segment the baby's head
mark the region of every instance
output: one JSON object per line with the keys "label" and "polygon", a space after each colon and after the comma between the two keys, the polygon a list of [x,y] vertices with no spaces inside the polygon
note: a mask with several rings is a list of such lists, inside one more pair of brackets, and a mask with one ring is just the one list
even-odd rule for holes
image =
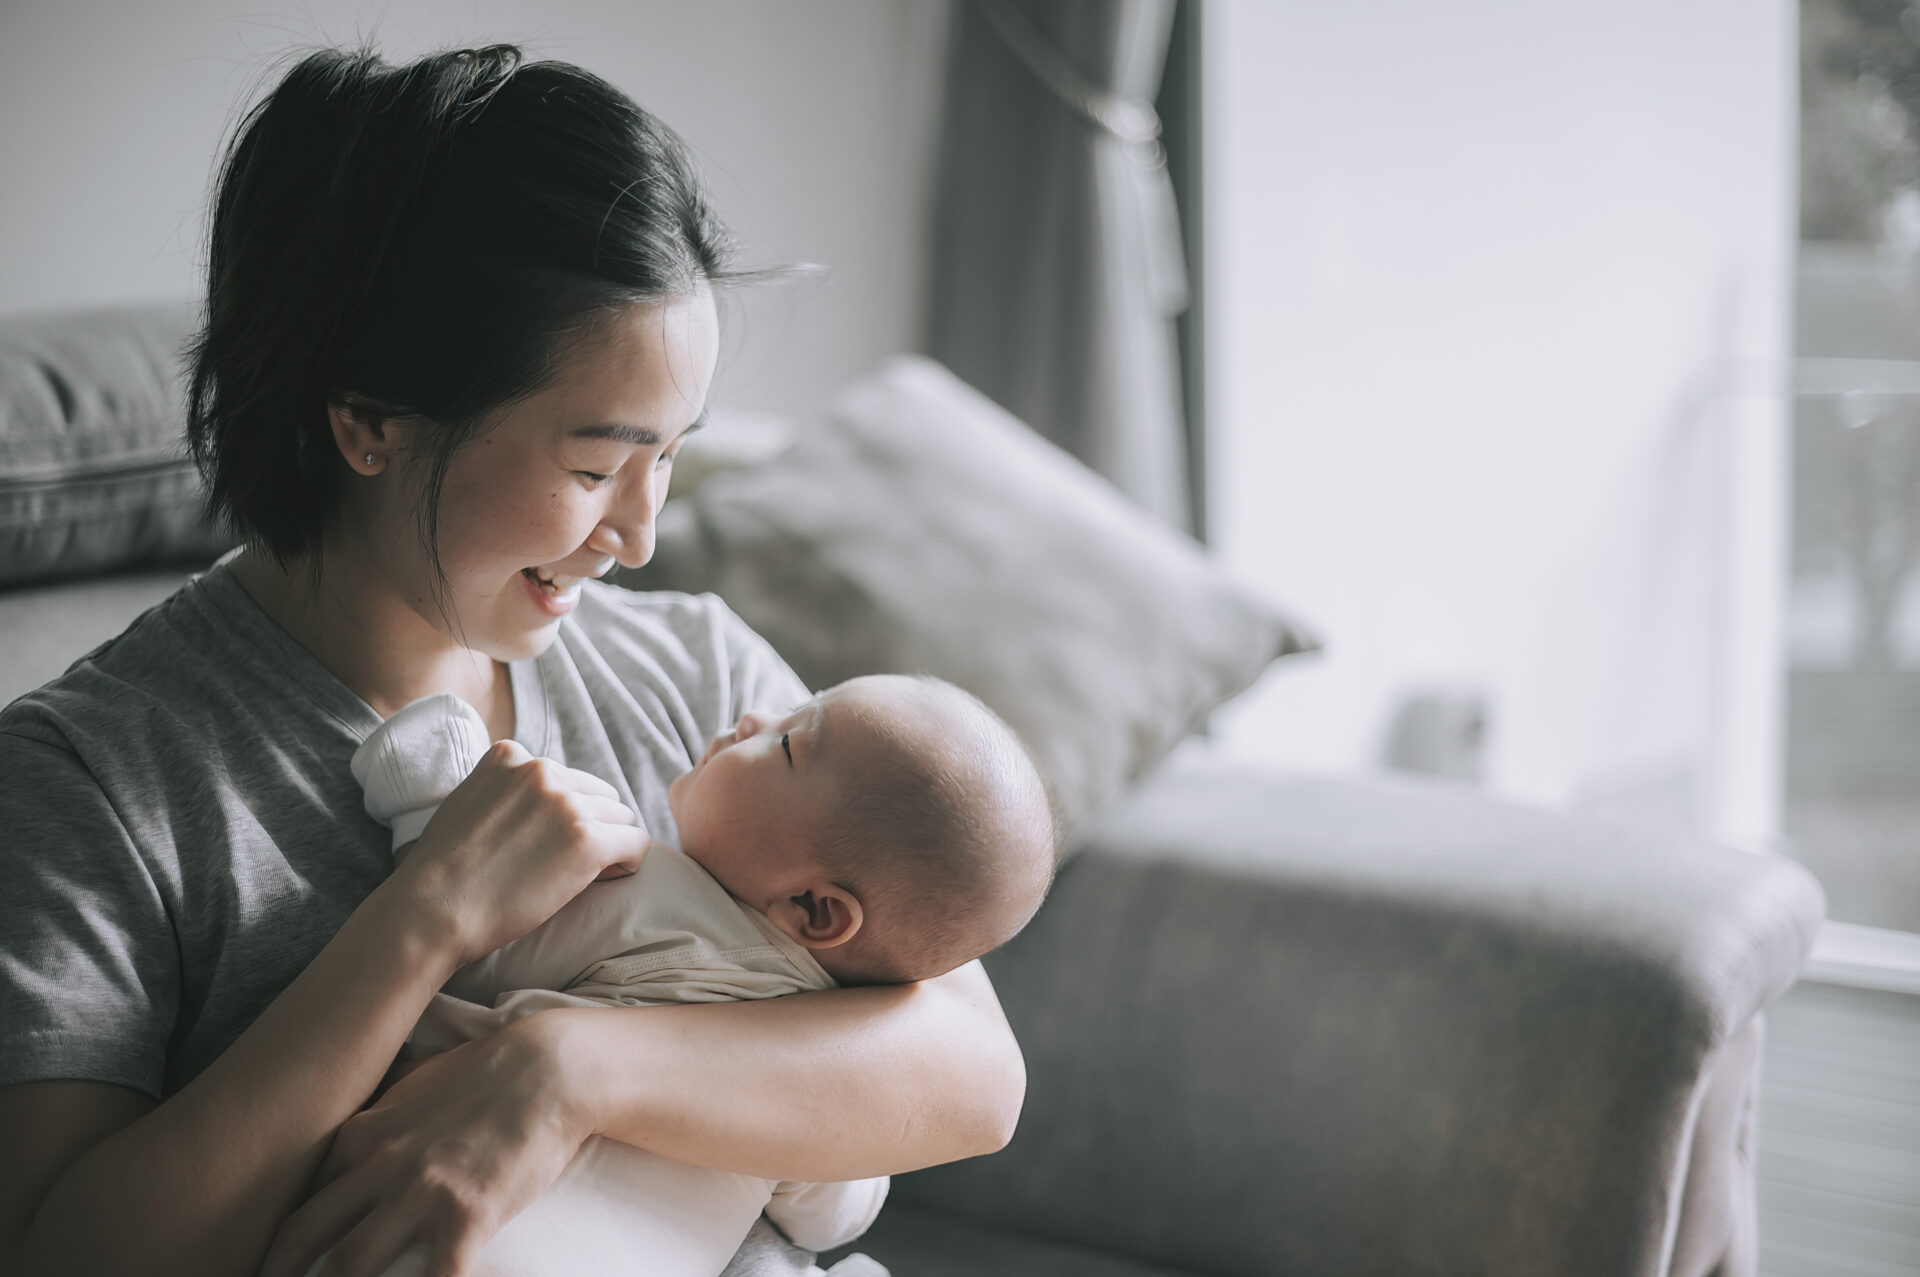
{"label": "baby's head", "polygon": [[736,897],[805,945],[841,983],[892,983],[936,976],[997,947],[1025,924],[1046,892],[1054,869],[1056,835],[1051,806],[1031,758],[1010,728],[978,700],[951,684],[930,678],[883,675],[852,679],[820,694],[787,716],[745,714],[732,732],[715,739],[694,769],[673,781],[668,794],[683,849]]}

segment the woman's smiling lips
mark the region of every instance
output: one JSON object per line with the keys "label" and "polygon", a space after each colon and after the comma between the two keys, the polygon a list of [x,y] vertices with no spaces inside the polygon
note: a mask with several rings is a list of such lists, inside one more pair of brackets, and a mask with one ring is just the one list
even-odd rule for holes
{"label": "woman's smiling lips", "polygon": [[[521,575],[530,595],[541,610],[551,616],[564,616],[577,605],[582,586],[589,576],[560,573],[544,568],[528,568],[522,570]],[[599,565],[596,575],[602,574],[612,566],[610,562]]]}

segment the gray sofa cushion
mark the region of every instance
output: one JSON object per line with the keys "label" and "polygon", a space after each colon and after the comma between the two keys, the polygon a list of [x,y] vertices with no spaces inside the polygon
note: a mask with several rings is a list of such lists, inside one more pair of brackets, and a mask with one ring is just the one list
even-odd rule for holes
{"label": "gray sofa cushion", "polygon": [[180,303],[0,319],[0,586],[105,572],[133,566],[209,561],[235,541],[201,517],[201,485],[184,449],[184,400],[178,358],[194,327],[192,307]]}
{"label": "gray sofa cushion", "polygon": [[894,1277],[1204,1277],[1198,1270],[1152,1264],[1106,1249],[1059,1243],[1029,1234],[1003,1231],[967,1218],[890,1202],[870,1231],[852,1245],[821,1257],[823,1267],[852,1252],[865,1254],[885,1265]]}
{"label": "gray sofa cushion", "polygon": [[150,572],[114,574],[78,582],[53,582],[0,590],[0,673],[0,706],[56,677],[88,652],[123,631],[134,619],[179,588],[190,574],[183,569],[163,569]]}
{"label": "gray sofa cushion", "polygon": [[[1794,980],[1820,923],[1821,891],[1794,862],[1493,802],[1469,789],[1425,782],[1296,777],[1204,758],[1176,759],[1103,814],[1030,926],[986,962],[1027,1059],[1029,1086],[1021,1127],[1004,1153],[896,1177],[887,1212],[917,1209],[1066,1247],[1231,1277],[1403,1277],[1411,1273],[1583,1277],[1630,1273],[1699,1277],[1751,1238],[1750,1118],[1762,1009]],[[920,1272],[915,1238],[876,1236],[868,1250],[900,1272]],[[1688,1267],[1663,1264],[1669,1238]],[[1057,1270],[1012,1266],[984,1271],[1023,1275]]]}
{"label": "gray sofa cushion", "polygon": [[932,360],[903,356],[851,387],[822,421],[803,424],[789,450],[764,463],[715,474],[666,505],[654,564],[621,580],[631,586],[717,592],[816,688],[865,672],[932,672],[968,688],[1005,717],[1032,747],[1070,827],[1158,761],[1277,658],[1315,646],[1302,625],[1229,578],[1192,540],[1162,527],[1088,470]]}

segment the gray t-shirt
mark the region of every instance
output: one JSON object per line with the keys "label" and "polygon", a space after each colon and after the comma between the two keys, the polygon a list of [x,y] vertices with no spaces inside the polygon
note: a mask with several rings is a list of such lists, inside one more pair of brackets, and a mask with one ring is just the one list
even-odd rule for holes
{"label": "gray t-shirt", "polygon": [[[0,1084],[59,1078],[115,1082],[164,1099],[214,1060],[308,963],[391,869],[387,831],[366,816],[348,762],[379,717],[261,611],[222,566],[216,565],[53,681],[0,711],[0,1066]],[[519,743],[612,783],[654,836],[677,842],[665,788],[746,710],[786,712],[808,695],[793,671],[715,596],[631,592],[591,582],[545,654],[510,666]]]}

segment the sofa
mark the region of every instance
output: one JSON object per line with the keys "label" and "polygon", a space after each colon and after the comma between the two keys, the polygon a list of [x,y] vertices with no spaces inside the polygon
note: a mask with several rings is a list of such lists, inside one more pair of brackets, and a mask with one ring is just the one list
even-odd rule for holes
{"label": "sofa", "polygon": [[[857,670],[926,669],[971,687],[1023,731],[1060,799],[1068,850],[1050,897],[1030,926],[986,961],[1027,1057],[1030,1090],[1016,1137],[1000,1154],[898,1177],[880,1222],[857,1246],[902,1277],[1133,1277],[1182,1273],[1245,1277],[1742,1277],[1755,1271],[1753,1148],[1766,1007],[1796,979],[1822,917],[1819,886],[1792,861],[1494,801],[1462,785],[1406,778],[1293,776],[1227,760],[1193,739],[1216,707],[1261,677],[1309,677],[1318,635],[1275,601],[1251,596],[1191,544],[1136,517],[1097,481],[925,360],[882,368],[819,417],[716,427],[676,480],[655,561],[623,584],[719,592],[816,686]],[[231,540],[199,517],[197,483],[180,447],[178,351],[193,321],[188,307],[154,306],[0,320],[0,696],[11,700],[113,633]]]}

